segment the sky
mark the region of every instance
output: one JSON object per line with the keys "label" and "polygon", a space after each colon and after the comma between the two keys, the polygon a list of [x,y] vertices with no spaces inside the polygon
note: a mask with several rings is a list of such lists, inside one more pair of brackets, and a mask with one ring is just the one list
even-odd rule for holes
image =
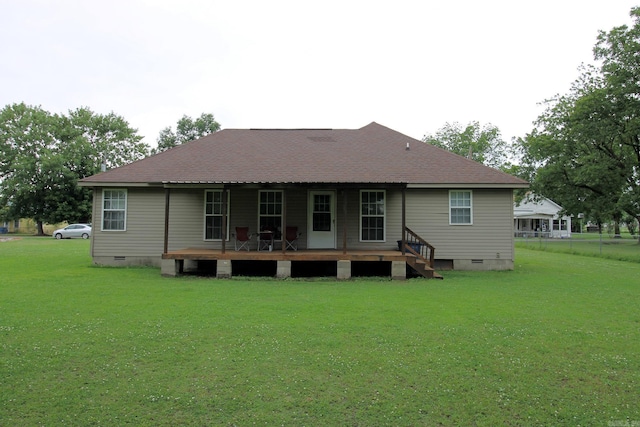
{"label": "sky", "polygon": [[624,0],[541,0],[534,1],[492,0],[392,0],[325,0],[321,1],[195,0],[0,0],[0,107],[21,102],[60,114],[86,106],[96,113],[121,115],[153,147],[162,128],[173,127],[184,114],[195,119],[203,113],[212,113],[223,128],[316,128],[357,129],[374,121],[419,140],[447,124],[476,122],[498,126],[505,141],[528,134],[542,110],[541,102],[569,89],[583,63],[593,63],[592,51],[599,31],[631,23],[629,12],[636,2]]}

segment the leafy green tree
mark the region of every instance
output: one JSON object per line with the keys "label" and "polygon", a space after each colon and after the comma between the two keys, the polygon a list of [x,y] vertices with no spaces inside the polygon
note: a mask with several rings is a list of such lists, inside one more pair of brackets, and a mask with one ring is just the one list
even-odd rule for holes
{"label": "leafy green tree", "polygon": [[216,132],[221,128],[220,124],[215,120],[213,114],[204,113],[194,120],[190,117],[185,115],[177,122],[176,131],[174,133],[171,127],[167,127],[161,130],[157,140],[157,148],[153,150],[153,154],[158,153],[209,134]]}
{"label": "leafy green tree", "polygon": [[103,163],[110,167],[115,167],[146,156],[149,148],[140,142],[141,138],[122,118],[112,113],[107,115],[96,114],[85,108],[70,112],[68,116],[52,114],[39,107],[33,107],[21,103],[6,106],[0,113],[0,205],[10,218],[33,218],[38,225],[38,233],[43,234],[42,223],[88,221],[91,215],[91,191],[76,184],[78,180],[99,171]]}
{"label": "leafy green tree", "polygon": [[69,112],[68,116],[63,117],[60,138],[68,149],[64,151],[67,166],[76,172],[78,176],[82,178],[99,172],[102,167],[110,169],[127,164],[145,157],[149,154],[150,147],[141,141],[143,137],[137,134],[137,129],[131,128],[126,120],[112,112],[105,115],[93,113],[89,108],[83,107]]}
{"label": "leafy green tree", "polygon": [[92,197],[91,190],[76,185],[78,180],[97,173],[103,169],[111,169],[147,157],[150,148],[142,140],[136,129],[131,128],[126,120],[112,112],[104,115],[94,113],[89,108],[83,107],[69,112],[67,116],[61,117],[58,126],[58,138],[61,144],[58,152],[65,176],[59,175],[61,185],[63,179],[67,181],[60,199],[63,203],[56,204],[54,209],[50,209],[48,222],[68,221],[85,222],[91,217]]}
{"label": "leafy green tree", "polygon": [[502,138],[500,130],[495,126],[491,124],[481,126],[479,122],[475,121],[463,127],[459,122],[447,123],[433,135],[426,135],[422,141],[431,144],[497,169],[507,169],[511,167],[508,161],[508,152],[509,146]]}
{"label": "leafy green tree", "polygon": [[640,49],[640,8],[634,8],[630,13],[635,22],[633,27],[621,26],[607,32],[600,32],[594,51],[595,59],[601,61],[601,67],[583,67],[580,77],[573,83],[568,93],[546,101],[547,108],[538,119],[536,129],[523,140],[524,163],[535,172],[532,188],[539,194],[550,197],[562,205],[567,212],[573,214],[584,213],[586,218],[601,223],[608,220],[621,218],[623,211],[640,220],[640,63],[637,59]]}
{"label": "leafy green tree", "polygon": [[54,190],[51,186],[50,176],[56,176],[60,174],[61,170],[55,170],[54,151],[56,144],[55,129],[56,117],[38,107],[28,107],[24,104],[16,104],[5,107],[0,113],[0,205],[4,206],[9,217],[14,218],[33,218],[38,224],[39,234],[43,234],[41,225],[46,218],[48,204],[47,193]]}
{"label": "leafy green tree", "polygon": [[638,228],[638,223],[637,219],[627,214],[623,218],[623,220],[626,225],[629,232],[632,236],[636,236],[636,231]]}

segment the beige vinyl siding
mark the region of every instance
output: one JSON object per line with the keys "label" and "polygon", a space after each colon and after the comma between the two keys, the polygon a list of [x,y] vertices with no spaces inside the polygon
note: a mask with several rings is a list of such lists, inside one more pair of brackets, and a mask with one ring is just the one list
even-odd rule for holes
{"label": "beige vinyl siding", "polygon": [[[259,189],[255,188],[251,189],[232,189],[230,198],[231,202],[230,209],[230,233],[235,233],[235,227],[248,226],[249,230],[254,236],[254,242],[251,246],[252,250],[256,249],[259,216],[258,215]],[[284,192],[284,202],[286,205],[286,224],[290,226],[297,226],[302,235],[299,241],[299,248],[302,249],[306,248],[306,221],[307,193],[306,189],[286,189]],[[229,243],[233,244],[233,235]],[[278,190],[278,188],[273,188],[273,190]]]}
{"label": "beige vinyl siding", "polygon": [[287,211],[286,214],[286,222],[288,226],[298,226],[298,232],[303,234],[298,241],[298,249],[307,249],[307,215],[308,193],[306,189],[297,189],[293,190],[285,190]]}
{"label": "beige vinyl siding", "polygon": [[415,190],[407,191],[407,226],[423,237],[436,248],[436,259],[482,259],[486,260],[497,259],[514,260],[513,221],[513,192],[509,189],[499,189],[493,190],[473,189],[473,225],[449,225],[449,191],[444,190]]}
{"label": "beige vinyl siding", "polygon": [[[406,225],[434,246],[437,259],[464,260],[514,260],[513,240],[512,189],[473,189],[473,225],[449,225],[449,193],[447,189],[406,189]],[[95,260],[119,257],[160,258],[164,244],[165,189],[160,188],[127,188],[127,231],[101,231],[102,190],[94,189],[92,254]],[[204,210],[205,188],[193,189],[170,189],[169,250],[188,248],[221,248],[221,241],[204,241]],[[386,189],[385,242],[359,242],[359,189],[347,189],[347,245],[349,249],[397,249],[396,241],[402,239],[402,192],[398,189]],[[229,195],[230,211],[228,248],[233,248],[233,234],[236,226],[248,226],[255,237],[258,223],[258,188],[231,188]],[[307,248],[307,211],[309,200],[309,190],[304,188],[289,188],[284,191],[287,207],[286,224],[297,226],[302,235],[299,241],[299,248]],[[343,192],[339,189],[336,193],[336,248],[342,249],[344,224]],[[255,239],[251,246],[253,251],[256,247]]]}
{"label": "beige vinyl siding", "polygon": [[[204,241],[204,207],[205,189],[178,190],[172,189],[171,193],[169,239],[169,251],[188,247],[195,248],[221,248],[221,241]],[[230,212],[229,217],[229,237],[226,244],[227,248],[233,248],[235,227],[247,226],[254,237],[254,243],[250,246],[254,250],[257,244],[256,235],[258,228],[258,189],[232,188],[229,193]],[[300,248],[306,248],[306,241],[304,235],[306,228],[306,190],[302,189],[286,190],[286,200],[287,212],[286,221],[288,225],[296,225],[303,234],[299,244]]]}
{"label": "beige vinyl siding", "polygon": [[[385,190],[386,203],[385,222],[385,242],[367,242],[360,241],[360,191],[356,189],[352,190],[346,190],[348,218],[347,219],[347,241],[348,249],[389,250],[397,247],[396,241],[401,238],[401,192],[398,190],[391,190],[380,187],[381,190]],[[337,234],[337,249],[342,248],[343,242],[344,208],[343,202],[344,198],[342,191],[337,191],[337,198],[336,220]]]}
{"label": "beige vinyl siding", "polygon": [[170,205],[168,245],[169,251],[187,248],[203,248],[220,247],[219,242],[204,242],[204,213],[205,189],[171,189]]}
{"label": "beige vinyl siding", "polygon": [[[441,259],[496,259],[499,253],[500,258],[513,260],[512,205],[512,190],[506,189],[491,190],[473,189],[473,225],[449,225],[449,191],[445,189],[406,189],[406,225],[436,248],[436,258]],[[397,240],[402,239],[402,190],[386,189],[385,242],[361,242],[359,238],[359,190],[347,190],[348,227],[347,244],[349,249],[382,249],[387,250],[397,248]],[[337,193],[337,247],[342,248],[344,216],[342,191]]]}
{"label": "beige vinyl siding", "polygon": [[147,188],[128,188],[127,192],[126,231],[102,231],[102,190],[97,188],[94,192],[92,245],[92,256],[97,257],[126,257],[130,256],[143,257],[159,257],[163,252],[165,198],[163,189]]}

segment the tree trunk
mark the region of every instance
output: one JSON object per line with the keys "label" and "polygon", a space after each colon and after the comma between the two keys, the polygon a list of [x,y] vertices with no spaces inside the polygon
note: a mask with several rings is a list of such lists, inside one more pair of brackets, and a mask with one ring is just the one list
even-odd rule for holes
{"label": "tree trunk", "polygon": [[615,220],[617,221],[614,221],[614,238],[621,238],[620,227],[619,221]]}
{"label": "tree trunk", "polygon": [[44,235],[43,225],[43,221],[39,220],[37,222],[37,235],[40,236],[44,236],[45,234]]}

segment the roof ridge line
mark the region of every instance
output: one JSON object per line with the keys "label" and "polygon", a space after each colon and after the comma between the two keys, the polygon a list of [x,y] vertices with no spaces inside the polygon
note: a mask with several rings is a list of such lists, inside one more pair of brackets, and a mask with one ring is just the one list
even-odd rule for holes
{"label": "roof ridge line", "polygon": [[249,130],[272,131],[302,131],[321,130],[326,131],[335,130],[332,128],[249,128]]}

